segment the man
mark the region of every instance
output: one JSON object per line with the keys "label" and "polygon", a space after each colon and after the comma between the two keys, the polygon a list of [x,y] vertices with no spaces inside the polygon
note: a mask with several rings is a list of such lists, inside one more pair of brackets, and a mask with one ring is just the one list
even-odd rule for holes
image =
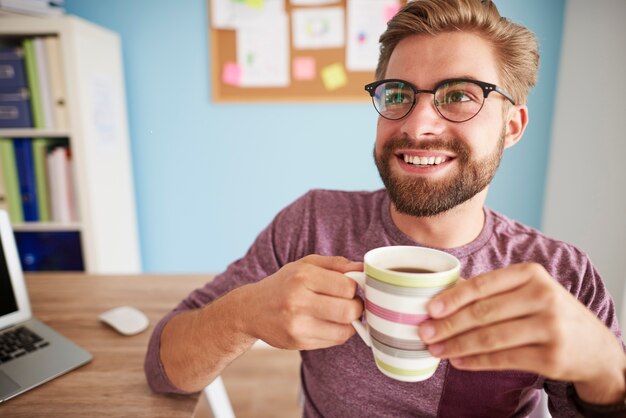
{"label": "man", "polygon": [[[417,0],[408,4],[394,17],[381,37],[381,55],[376,74],[378,81],[367,86],[379,115],[374,156],[386,189],[374,192],[312,191],[283,210],[259,236],[246,255],[202,289],[198,289],[160,322],[153,334],[146,360],[146,373],[151,387],[158,392],[189,393],[200,390],[259,338],[276,347],[301,351],[305,417],[422,416],[527,416],[538,403],[538,389],[546,389],[554,416],[575,416],[577,412],[602,416],[626,416],[626,359],[612,301],[595,269],[582,252],[485,208],[484,201],[503,152],[521,138],[529,119],[525,99],[536,78],[538,50],[534,36],[526,29],[503,18],[489,0]],[[419,333],[433,355],[444,359],[431,379],[415,383],[397,382],[379,373],[369,350],[355,334],[349,322],[361,316],[363,308],[355,284],[342,273],[363,268],[360,261],[367,250],[385,245],[418,245],[443,249],[461,259],[463,282],[432,299],[427,308],[432,319],[419,326]]]}

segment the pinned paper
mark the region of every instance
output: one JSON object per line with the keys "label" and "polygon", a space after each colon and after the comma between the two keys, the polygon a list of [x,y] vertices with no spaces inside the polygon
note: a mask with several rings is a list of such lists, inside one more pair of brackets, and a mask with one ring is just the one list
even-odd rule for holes
{"label": "pinned paper", "polygon": [[347,0],[347,25],[346,48],[346,66],[349,71],[371,71],[375,69],[377,65],[379,54],[379,37],[386,29],[388,20],[394,16],[398,11],[400,6],[398,0]]}
{"label": "pinned paper", "polygon": [[288,16],[284,14],[275,14],[273,15],[266,15],[264,19],[247,25],[236,31],[237,62],[241,70],[240,87],[287,87],[290,82],[290,68],[289,33]]}
{"label": "pinned paper", "polygon": [[316,67],[316,63],[314,57],[295,57],[293,63],[293,75],[294,79],[299,80],[311,80],[315,78]]}
{"label": "pinned paper", "polygon": [[212,26],[217,29],[237,29],[250,23],[271,15],[285,13],[284,0],[210,0],[210,14]]}
{"label": "pinned paper", "polygon": [[290,0],[290,3],[295,6],[315,6],[326,5],[336,3],[339,1],[337,0]]}
{"label": "pinned paper", "polygon": [[240,86],[241,82],[241,69],[238,64],[232,62],[228,62],[224,64],[222,75],[222,82],[227,85]]}
{"label": "pinned paper", "polygon": [[338,48],[344,46],[344,12],[343,8],[337,7],[330,7],[328,8],[315,8],[297,9],[292,12],[292,26],[293,46],[297,49],[311,49]]}
{"label": "pinned paper", "polygon": [[347,83],[347,76],[343,66],[341,63],[336,63],[322,68],[321,73],[322,80],[326,89],[330,91],[336,90],[346,85]]}

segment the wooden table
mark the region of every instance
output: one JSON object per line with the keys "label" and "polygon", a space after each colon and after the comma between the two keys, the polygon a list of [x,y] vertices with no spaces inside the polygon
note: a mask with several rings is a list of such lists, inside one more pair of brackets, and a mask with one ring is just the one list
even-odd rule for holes
{"label": "wooden table", "polygon": [[[93,276],[78,274],[27,274],[27,283],[34,315],[65,336],[92,353],[94,359],[86,365],[0,405],[0,417],[62,416],[144,417],[191,416],[197,397],[165,396],[153,394],[147,385],[143,371],[143,362],[149,337],[154,326],[161,317],[170,310],[194,288],[200,286],[207,281],[208,277],[192,276]],[[131,305],[140,309],[149,317],[150,323],[149,329],[135,336],[127,337],[119,334],[98,320],[98,314],[119,305]]]}
{"label": "wooden table", "polygon": [[[152,393],[146,382],[143,370],[143,363],[149,337],[155,324],[194,288],[201,286],[211,277],[207,275],[176,275],[97,276],[64,273],[60,274],[30,274],[26,277],[34,315],[93,354],[93,360],[84,366],[8,401],[0,405],[0,417],[182,417],[191,417],[198,396],[167,396]],[[298,386],[298,353],[272,350],[253,350],[233,363],[222,376],[237,416],[298,416],[299,412],[296,402]],[[122,336],[98,320],[98,315],[102,312],[120,305],[132,305],[143,311],[150,318],[150,327],[145,331],[132,337]],[[263,388],[270,394],[281,393],[284,404],[276,414],[276,399],[264,398]],[[275,386],[264,384],[269,374],[285,389],[277,391]],[[250,393],[252,388],[258,388],[262,392]]]}

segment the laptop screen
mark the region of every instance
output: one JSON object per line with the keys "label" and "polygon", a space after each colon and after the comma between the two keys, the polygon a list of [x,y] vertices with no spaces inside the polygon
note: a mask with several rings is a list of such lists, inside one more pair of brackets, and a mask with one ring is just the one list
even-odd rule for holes
{"label": "laptop screen", "polygon": [[18,309],[14,291],[12,287],[11,280],[4,253],[4,248],[0,239],[0,317],[17,311]]}

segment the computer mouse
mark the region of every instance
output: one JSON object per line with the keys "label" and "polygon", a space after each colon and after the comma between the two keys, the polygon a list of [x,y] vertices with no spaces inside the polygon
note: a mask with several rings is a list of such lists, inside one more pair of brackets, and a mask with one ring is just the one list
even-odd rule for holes
{"label": "computer mouse", "polygon": [[129,306],[120,306],[104,312],[99,316],[100,320],[107,324],[120,333],[129,336],[137,334],[146,329],[149,325],[149,321],[146,315],[136,308]]}

